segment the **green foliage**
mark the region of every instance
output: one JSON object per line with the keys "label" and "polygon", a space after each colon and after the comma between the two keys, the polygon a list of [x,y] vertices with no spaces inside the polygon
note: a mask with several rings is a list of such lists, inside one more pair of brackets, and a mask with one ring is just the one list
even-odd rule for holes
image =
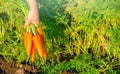
{"label": "green foliage", "polygon": [[[1,29],[0,27],[1,32],[0,32],[2,35],[0,37],[0,54],[1,54],[8,60],[13,59],[18,61],[21,62],[26,59],[25,56],[23,44],[23,39],[22,34],[23,36],[23,30],[24,30],[22,25],[23,23],[23,18],[24,14],[23,13],[17,4],[13,4],[16,3],[12,1],[12,0],[10,1],[1,1],[0,4],[1,5],[0,8],[2,11],[0,11],[0,18],[1,16],[0,21],[1,21],[0,23]],[[20,59],[21,57],[25,57],[21,59]],[[22,56],[19,56],[20,55]]]}
{"label": "green foliage", "polygon": [[[46,61],[41,59],[37,56],[34,65],[38,68],[40,69],[41,73],[52,74],[61,74],[64,72],[72,73],[89,74],[115,74],[120,73],[119,69],[120,69],[120,37],[120,1],[118,0],[37,0],[39,10],[40,18],[41,21],[39,26],[43,28],[46,40],[47,56],[48,54]],[[27,57],[26,52],[24,48],[23,39],[24,27],[23,29],[24,20],[24,16],[26,16],[28,11],[28,7],[25,1],[26,0],[19,0],[15,1],[13,0],[1,0],[0,3],[0,15],[0,50],[0,54],[4,56],[8,61],[12,59],[19,63],[27,63],[31,64],[31,63]]]}

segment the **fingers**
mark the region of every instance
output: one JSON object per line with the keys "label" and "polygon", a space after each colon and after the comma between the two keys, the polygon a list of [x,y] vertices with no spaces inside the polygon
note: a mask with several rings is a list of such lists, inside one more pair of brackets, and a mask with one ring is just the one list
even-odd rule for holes
{"label": "fingers", "polygon": [[37,28],[39,23],[39,18],[38,17],[33,19],[34,18],[26,17],[24,19],[25,21],[24,28],[27,28],[32,22]]}
{"label": "fingers", "polygon": [[26,20],[25,25],[24,23],[24,28],[27,28],[28,26],[31,22],[30,20]]}
{"label": "fingers", "polygon": [[32,22],[37,28],[39,23],[38,21],[36,22]]}
{"label": "fingers", "polygon": [[[25,25],[24,23],[24,28],[27,28],[31,23],[31,21],[30,20],[26,20]],[[40,22],[35,23],[37,22],[33,22],[33,23],[37,28],[39,23]]]}

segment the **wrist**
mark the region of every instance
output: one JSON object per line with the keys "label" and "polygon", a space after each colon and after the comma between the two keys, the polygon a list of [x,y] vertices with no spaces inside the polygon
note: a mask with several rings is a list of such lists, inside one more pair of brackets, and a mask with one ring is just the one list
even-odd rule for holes
{"label": "wrist", "polygon": [[36,0],[27,0],[27,2],[31,10],[37,10],[38,8],[37,9],[37,4]]}

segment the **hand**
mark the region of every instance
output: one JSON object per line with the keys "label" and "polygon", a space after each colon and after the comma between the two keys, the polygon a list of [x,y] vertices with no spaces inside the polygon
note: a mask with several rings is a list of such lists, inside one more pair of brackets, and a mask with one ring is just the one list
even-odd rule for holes
{"label": "hand", "polygon": [[34,26],[38,26],[39,22],[39,17],[38,10],[36,9],[30,9],[28,14],[29,15],[25,17],[25,21],[24,28],[26,28],[32,23],[36,25]]}

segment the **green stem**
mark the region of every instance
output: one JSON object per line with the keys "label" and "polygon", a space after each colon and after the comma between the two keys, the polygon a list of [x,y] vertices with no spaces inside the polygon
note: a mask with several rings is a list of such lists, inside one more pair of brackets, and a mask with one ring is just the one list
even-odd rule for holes
{"label": "green stem", "polygon": [[31,24],[30,27],[32,31],[32,32],[35,36],[37,34],[35,25],[33,24]]}
{"label": "green stem", "polygon": [[27,32],[31,32],[30,25],[27,27]]}

